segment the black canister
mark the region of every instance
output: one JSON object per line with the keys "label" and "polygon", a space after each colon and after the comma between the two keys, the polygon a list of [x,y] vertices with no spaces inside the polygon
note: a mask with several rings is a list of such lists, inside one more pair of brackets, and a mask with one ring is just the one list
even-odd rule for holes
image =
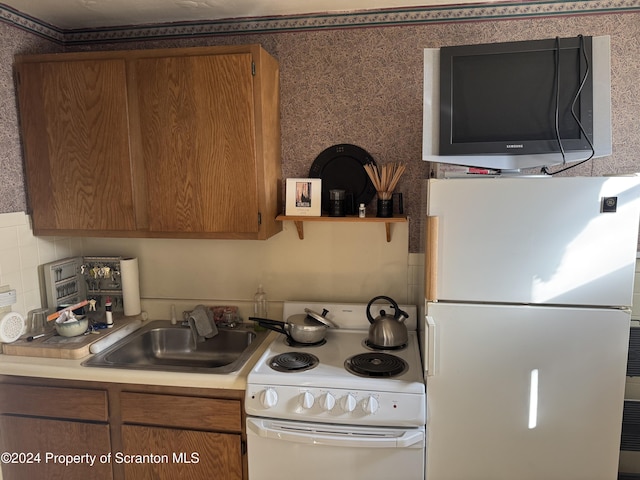
{"label": "black canister", "polygon": [[345,190],[337,189],[331,189],[329,192],[329,216],[336,217],[340,217],[345,216]]}
{"label": "black canister", "polygon": [[388,218],[393,217],[393,199],[382,199],[378,198],[377,203],[377,210],[376,215],[377,217]]}

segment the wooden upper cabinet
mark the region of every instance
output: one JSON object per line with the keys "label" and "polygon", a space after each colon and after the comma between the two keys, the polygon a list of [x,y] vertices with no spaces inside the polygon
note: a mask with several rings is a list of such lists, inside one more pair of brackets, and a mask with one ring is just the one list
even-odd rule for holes
{"label": "wooden upper cabinet", "polygon": [[110,60],[27,63],[18,65],[19,99],[29,198],[32,210],[34,229],[39,230],[76,229],[90,231],[113,229],[128,231],[136,229],[130,161],[125,61],[115,59]]}
{"label": "wooden upper cabinet", "polygon": [[50,234],[185,238],[211,238],[266,239],[283,229],[276,217],[281,210],[279,71],[277,61],[257,45],[243,46],[77,53],[16,57],[20,111],[30,204],[35,234]]}
{"label": "wooden upper cabinet", "polygon": [[256,186],[257,177],[255,144],[252,58],[250,54],[183,56],[139,59],[134,62],[137,90],[144,168],[147,184],[148,211],[153,212],[149,219],[149,230],[156,231],[196,232],[257,232],[259,210]]}

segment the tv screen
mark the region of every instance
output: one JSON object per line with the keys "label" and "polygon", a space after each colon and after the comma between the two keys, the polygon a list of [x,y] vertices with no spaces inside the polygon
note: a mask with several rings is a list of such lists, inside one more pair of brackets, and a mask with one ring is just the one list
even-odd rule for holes
{"label": "tv screen", "polygon": [[[589,150],[590,146],[578,124],[579,120],[588,136],[592,137],[592,76],[586,75],[587,65],[591,64],[591,37],[582,40],[575,38],[567,38],[496,44],[449,47],[441,48],[440,63],[441,107],[440,154],[505,153],[522,154],[560,152],[560,147],[556,133],[556,107],[558,134],[566,150]],[[575,100],[574,112],[578,120],[574,119],[570,109]],[[584,85],[579,95],[577,94],[584,79]]]}
{"label": "tv screen", "polygon": [[433,137],[423,139],[423,159],[441,162],[498,169],[517,169],[553,165],[564,162],[589,158],[593,144],[597,156],[610,153],[610,86],[608,37],[575,37],[567,38],[446,47],[439,49],[425,49],[425,116],[424,135]]}

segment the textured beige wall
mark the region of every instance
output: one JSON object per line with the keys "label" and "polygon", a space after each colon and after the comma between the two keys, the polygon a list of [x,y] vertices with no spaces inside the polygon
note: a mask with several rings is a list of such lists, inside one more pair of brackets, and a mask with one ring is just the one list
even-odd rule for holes
{"label": "textured beige wall", "polygon": [[6,24],[0,22],[0,213],[26,211],[26,197],[24,184],[22,154],[21,152],[13,74],[13,59],[15,54],[22,54],[61,51],[62,48],[49,41]]}

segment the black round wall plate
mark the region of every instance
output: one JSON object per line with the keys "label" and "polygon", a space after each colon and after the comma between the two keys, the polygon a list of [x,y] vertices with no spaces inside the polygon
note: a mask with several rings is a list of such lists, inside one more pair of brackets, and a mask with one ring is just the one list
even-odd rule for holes
{"label": "black round wall plate", "polygon": [[322,178],[322,212],[327,212],[329,208],[329,189],[342,189],[346,191],[346,203],[345,208],[347,216],[356,214],[360,203],[368,204],[375,197],[376,191],[363,166],[367,164],[377,165],[375,161],[363,148],[350,144],[339,144],[330,147],[321,152],[314,161],[309,172],[309,178]]}

